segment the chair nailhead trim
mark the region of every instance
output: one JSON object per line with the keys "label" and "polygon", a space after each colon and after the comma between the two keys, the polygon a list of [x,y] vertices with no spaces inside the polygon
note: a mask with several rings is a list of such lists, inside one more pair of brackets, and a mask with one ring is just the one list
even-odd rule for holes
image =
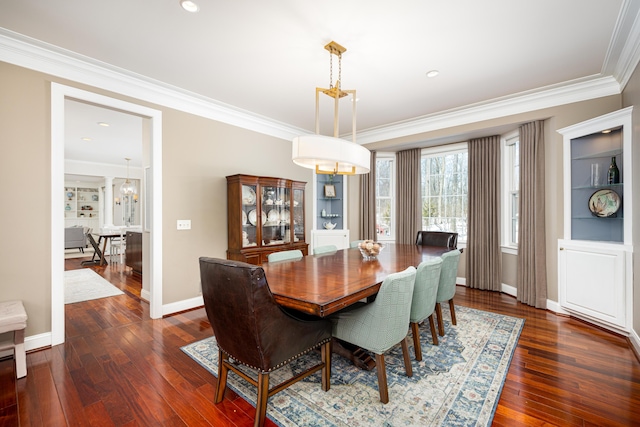
{"label": "chair nailhead trim", "polygon": [[228,352],[218,345],[219,349],[222,351],[238,363],[248,367],[257,371],[260,373],[269,373],[274,371],[280,368],[290,362],[311,351],[325,344],[331,340],[331,338],[327,338],[313,346],[295,355],[266,371],[254,366],[241,362],[236,359]]}

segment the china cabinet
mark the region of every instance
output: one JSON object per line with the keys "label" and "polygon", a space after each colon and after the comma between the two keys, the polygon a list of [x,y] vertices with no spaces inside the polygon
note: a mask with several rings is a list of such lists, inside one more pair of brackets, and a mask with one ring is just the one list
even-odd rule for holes
{"label": "china cabinet", "polygon": [[349,231],[347,228],[347,217],[346,213],[347,199],[347,194],[346,177],[342,175],[314,174],[314,191],[313,208],[314,216],[311,234],[311,245],[312,249],[319,246],[323,246],[332,244],[341,249],[349,247]]}
{"label": "china cabinet", "polygon": [[304,255],[308,255],[308,246],[305,240],[305,182],[295,181],[279,178],[244,175],[227,176],[228,245],[227,258],[259,265],[266,262],[269,254],[278,251],[300,249]]}
{"label": "china cabinet", "polygon": [[96,229],[99,227],[99,222],[100,200],[98,188],[71,186],[65,186],[64,193],[65,225],[68,226],[78,225],[85,226]]}
{"label": "china cabinet", "polygon": [[632,262],[632,191],[631,120],[632,106],[619,111],[558,130],[563,135],[564,163],[564,238],[558,241],[558,277],[560,306],[575,316],[615,331],[626,333],[631,329],[633,267]]}

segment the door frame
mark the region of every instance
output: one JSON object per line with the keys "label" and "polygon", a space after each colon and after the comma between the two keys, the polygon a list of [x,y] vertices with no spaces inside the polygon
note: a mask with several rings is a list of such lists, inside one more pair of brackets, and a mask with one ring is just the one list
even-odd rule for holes
{"label": "door frame", "polygon": [[[152,182],[150,202],[151,213],[149,269],[150,281],[150,317],[154,319],[162,317],[162,149],[162,111],[68,86],[52,82],[51,87],[51,342],[51,346],[63,343],[65,338],[64,281],[64,246],[64,202],[61,191],[64,187],[65,99],[71,99],[87,102],[141,116],[150,120],[150,142],[151,152],[150,161]],[[149,232],[143,229],[143,233]]]}

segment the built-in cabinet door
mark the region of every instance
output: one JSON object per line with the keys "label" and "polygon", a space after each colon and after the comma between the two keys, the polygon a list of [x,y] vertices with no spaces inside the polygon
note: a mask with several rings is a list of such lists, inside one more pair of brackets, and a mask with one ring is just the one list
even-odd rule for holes
{"label": "built-in cabinet door", "polygon": [[329,231],[325,230],[312,230],[312,248],[315,253],[315,248],[317,247],[329,245],[335,245],[339,249],[344,249],[349,248],[349,230],[333,230]]}
{"label": "built-in cabinet door", "polygon": [[581,314],[593,320],[605,322],[615,327],[626,328],[627,324],[626,313],[626,304],[631,295],[626,295],[625,278],[626,265],[625,261],[626,253],[621,247],[614,245],[601,244],[596,246],[589,244],[567,240],[560,240],[558,245],[560,292],[559,299],[562,307],[575,313]]}

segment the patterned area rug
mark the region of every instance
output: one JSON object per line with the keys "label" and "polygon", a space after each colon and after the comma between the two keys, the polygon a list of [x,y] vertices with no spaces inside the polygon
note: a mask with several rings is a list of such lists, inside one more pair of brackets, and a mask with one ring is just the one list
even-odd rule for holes
{"label": "patterned area rug", "polygon": [[[386,426],[487,426],[491,423],[514,350],[524,323],[522,319],[477,310],[460,306],[456,307],[457,326],[453,326],[445,319],[450,319],[448,308],[443,306],[445,321],[445,336],[441,337],[439,346],[432,346],[428,324],[420,326],[423,361],[415,362],[413,346],[409,344],[413,366],[413,378],[406,377],[400,345],[386,353],[387,370],[390,402],[386,405],[379,402],[376,372],[361,370],[342,357],[335,355],[332,359],[331,388],[327,393],[321,390],[319,373],[297,383],[269,399],[267,416],[279,426],[336,426],[343,427]],[[218,350],[214,337],[185,346],[182,350],[217,377]],[[291,376],[291,372],[300,372],[309,359],[318,362],[320,354],[314,353],[271,374],[271,386]],[[256,389],[230,371],[227,384],[237,393],[255,406]]]}
{"label": "patterned area rug", "polygon": [[64,271],[65,300],[65,304],[68,304],[124,294],[122,291],[103,278],[91,269],[86,268],[84,269]]}

